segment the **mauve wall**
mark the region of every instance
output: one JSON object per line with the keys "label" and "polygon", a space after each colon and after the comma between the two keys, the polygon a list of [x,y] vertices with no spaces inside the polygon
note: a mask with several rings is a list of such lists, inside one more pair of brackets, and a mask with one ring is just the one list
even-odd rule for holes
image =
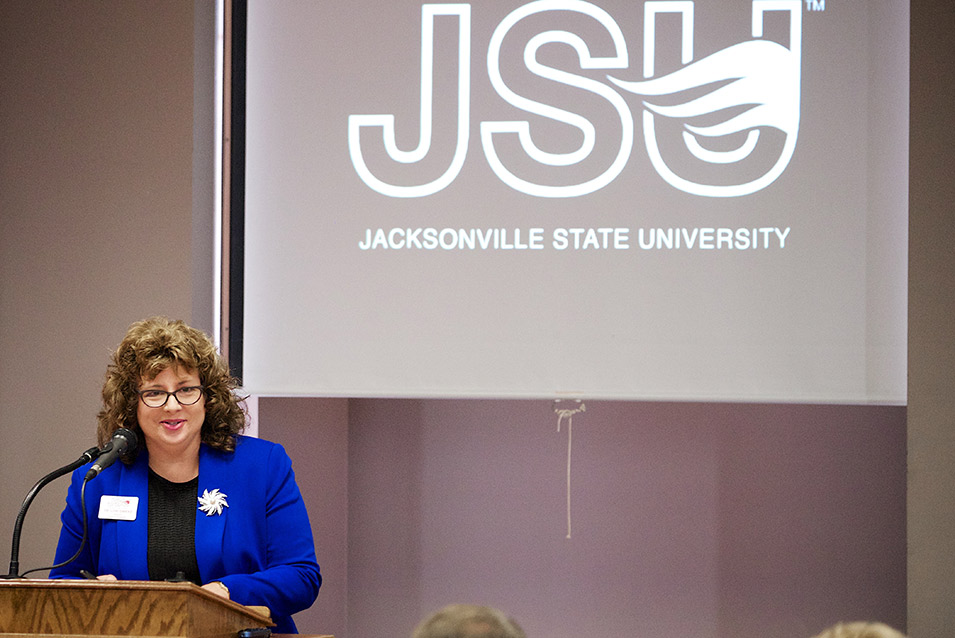
{"label": "mauve wall", "polygon": [[308,511],[323,579],[318,599],[311,608],[294,616],[300,633],[331,634],[338,638],[346,638],[348,599],[348,548],[351,541],[348,535],[348,509],[349,505],[348,482],[348,401],[344,399],[290,399],[262,398],[257,401],[257,419],[260,437],[282,443],[292,459],[294,472]]}
{"label": "mauve wall", "polygon": [[[264,399],[260,401],[260,435],[289,444],[299,479],[328,471],[313,459],[342,453],[342,428],[347,427],[347,505],[330,512],[315,508],[307,493],[314,522],[347,537],[347,557],[340,554],[341,544],[320,559],[347,573],[347,582],[330,573],[316,609],[299,615],[302,630],[333,631],[340,638],[404,638],[423,615],[449,602],[483,602],[512,612],[534,638],[687,638],[807,638],[837,620],[876,618],[904,629],[906,621],[905,479],[906,475],[905,408],[886,407],[593,402],[573,418],[571,477],[571,539],[567,539],[566,483],[568,423],[557,433],[557,416],[550,401],[418,400],[349,400],[346,426],[339,407],[330,412],[327,399]],[[338,621],[324,596],[339,601],[344,593],[348,627],[328,627]],[[343,470],[343,458],[334,458],[335,472]],[[300,436],[303,420],[309,423],[307,437]]]}

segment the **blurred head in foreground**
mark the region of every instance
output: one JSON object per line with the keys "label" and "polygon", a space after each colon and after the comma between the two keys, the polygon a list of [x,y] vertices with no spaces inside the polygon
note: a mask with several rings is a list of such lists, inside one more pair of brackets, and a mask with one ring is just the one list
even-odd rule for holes
{"label": "blurred head in foreground", "polygon": [[413,632],[412,638],[527,638],[519,625],[499,610],[491,607],[467,604],[451,604],[439,610],[421,622]]}
{"label": "blurred head in foreground", "polygon": [[819,634],[816,638],[906,638],[904,634],[883,623],[875,622],[853,622],[849,623],[838,623]]}

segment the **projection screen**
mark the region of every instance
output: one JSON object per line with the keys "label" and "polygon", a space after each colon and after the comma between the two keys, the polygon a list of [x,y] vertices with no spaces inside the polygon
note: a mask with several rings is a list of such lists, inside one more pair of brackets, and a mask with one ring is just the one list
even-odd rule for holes
{"label": "projection screen", "polygon": [[505,1],[466,4],[399,1],[283,2],[248,1],[244,285],[242,377],[254,394],[371,397],[606,398],[636,400],[823,402],[904,404],[906,387],[908,3],[889,0]]}

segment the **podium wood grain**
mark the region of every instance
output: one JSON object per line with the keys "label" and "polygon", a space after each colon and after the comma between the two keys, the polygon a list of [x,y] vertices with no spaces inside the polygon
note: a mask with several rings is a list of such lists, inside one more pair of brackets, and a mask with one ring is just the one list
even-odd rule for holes
{"label": "podium wood grain", "polygon": [[47,580],[0,580],[0,637],[30,636],[123,636],[201,638],[222,638],[233,637],[242,628],[274,626],[271,620],[257,611],[222,598],[191,583],[176,583],[140,581]]}

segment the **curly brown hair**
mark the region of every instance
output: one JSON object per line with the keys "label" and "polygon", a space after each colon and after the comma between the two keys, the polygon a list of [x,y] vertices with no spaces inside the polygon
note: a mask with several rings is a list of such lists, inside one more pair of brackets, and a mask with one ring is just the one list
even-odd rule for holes
{"label": "curly brown hair", "polygon": [[[205,399],[205,419],[201,429],[201,441],[216,449],[227,452],[235,451],[236,436],[246,426],[246,415],[235,392],[238,384],[208,336],[178,320],[173,321],[165,317],[154,317],[132,324],[111,359],[102,391],[103,407],[98,415],[97,438],[100,446],[105,445],[117,429],[124,427],[136,432],[141,446],[145,448],[145,441],[137,419],[138,389],[143,380],[150,381],[168,367],[181,367],[198,373]],[[127,463],[136,458],[134,454],[124,459]]]}

